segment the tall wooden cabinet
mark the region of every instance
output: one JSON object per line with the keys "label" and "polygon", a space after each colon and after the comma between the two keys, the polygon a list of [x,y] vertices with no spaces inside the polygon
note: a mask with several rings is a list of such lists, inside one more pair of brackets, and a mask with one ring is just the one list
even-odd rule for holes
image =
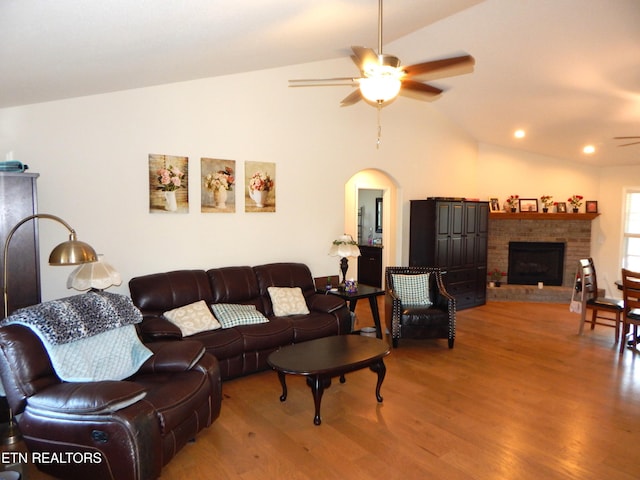
{"label": "tall wooden cabinet", "polygon": [[[40,284],[38,234],[38,227],[37,218],[24,224],[15,232],[9,247],[8,279],[9,301],[8,314],[21,307],[37,304],[41,301]],[[26,217],[37,213],[37,196],[36,181],[39,175],[35,173],[24,173],[0,172],[0,266],[4,267],[5,263],[4,254],[4,244],[11,229],[21,220]],[[2,301],[1,312],[4,319],[4,301]],[[0,272],[0,283],[4,289],[2,274]]]}
{"label": "tall wooden cabinet", "polygon": [[441,199],[428,199],[424,200],[411,200],[410,205],[410,239],[409,266],[433,266],[442,268],[447,273],[443,276],[448,292],[455,296],[457,309],[464,309],[486,303],[487,263],[487,244],[489,209],[489,202],[468,201]]}

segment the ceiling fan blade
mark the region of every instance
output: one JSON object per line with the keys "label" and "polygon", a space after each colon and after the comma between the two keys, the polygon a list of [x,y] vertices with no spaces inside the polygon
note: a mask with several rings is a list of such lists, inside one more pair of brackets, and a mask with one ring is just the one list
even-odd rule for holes
{"label": "ceiling fan blade", "polygon": [[359,87],[346,97],[340,102],[340,106],[344,107],[345,106],[349,106],[354,104],[363,99]]}
{"label": "ceiling fan blade", "polygon": [[617,137],[613,137],[613,139],[640,139],[640,136],[619,136]]}
{"label": "ceiling fan blade", "polygon": [[[640,141],[636,142],[629,143],[623,144],[617,146],[622,147],[633,145],[640,144]],[[634,138],[638,138],[640,137],[636,137]]]}
{"label": "ceiling fan blade", "polygon": [[351,46],[353,53],[354,51],[354,56],[352,56],[352,59],[356,65],[361,71],[365,72],[365,66],[372,63],[376,65],[379,63],[378,56],[374,50],[370,48],[358,46]]}
{"label": "ceiling fan blade", "polygon": [[297,79],[289,80],[289,87],[299,87],[322,86],[353,86],[358,84],[358,79],[353,77],[334,77],[336,78],[312,79]]}
{"label": "ceiling fan blade", "polygon": [[432,100],[444,91],[433,86],[412,80],[404,79],[402,81],[400,93],[401,95],[408,96],[415,99],[426,101]]}
{"label": "ceiling fan blade", "polygon": [[418,77],[439,78],[464,74],[472,72],[475,64],[475,59],[469,55],[454,57],[411,65],[403,68],[407,77]]}

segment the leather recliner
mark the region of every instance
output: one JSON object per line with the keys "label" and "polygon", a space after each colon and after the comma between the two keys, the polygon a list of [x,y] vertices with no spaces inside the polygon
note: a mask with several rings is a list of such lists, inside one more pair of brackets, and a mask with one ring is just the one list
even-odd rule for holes
{"label": "leather recliner", "polygon": [[18,422],[19,427],[29,451],[46,453],[48,461],[38,464],[38,468],[48,474],[65,479],[92,479],[143,480],[159,478],[162,467],[189,441],[218,417],[221,404],[221,382],[217,359],[204,351],[202,344],[196,341],[172,342],[156,342],[145,345],[154,353],[140,368],[136,374],[122,381],[79,382],[75,383],[64,382],[57,377],[45,348],[39,338],[29,328],[19,325],[5,325],[0,328],[0,374],[9,404]]}

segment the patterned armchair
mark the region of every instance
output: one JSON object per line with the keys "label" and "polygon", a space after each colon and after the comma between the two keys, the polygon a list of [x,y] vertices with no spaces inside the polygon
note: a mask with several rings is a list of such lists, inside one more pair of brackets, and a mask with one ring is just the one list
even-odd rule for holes
{"label": "patterned armchair", "polygon": [[449,348],[453,348],[456,328],[456,310],[455,299],[446,290],[443,283],[441,269],[429,267],[394,267],[387,267],[385,272],[386,282],[385,311],[387,319],[391,319],[392,344],[395,349],[400,338],[447,338]]}

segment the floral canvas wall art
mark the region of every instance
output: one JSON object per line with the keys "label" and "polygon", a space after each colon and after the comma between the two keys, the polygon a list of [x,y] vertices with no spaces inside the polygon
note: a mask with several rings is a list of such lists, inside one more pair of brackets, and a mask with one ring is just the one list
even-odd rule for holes
{"label": "floral canvas wall art", "polygon": [[208,158],[201,158],[201,212],[206,213],[234,213],[236,209],[236,162],[233,160],[228,160]]}
{"label": "floral canvas wall art", "polygon": [[149,192],[149,207],[150,213],[188,213],[189,209],[188,188],[188,157],[168,155],[149,154],[148,158]]}
{"label": "floral canvas wall art", "polygon": [[261,162],[245,161],[245,212],[276,212],[276,167],[275,163],[269,162]]}

